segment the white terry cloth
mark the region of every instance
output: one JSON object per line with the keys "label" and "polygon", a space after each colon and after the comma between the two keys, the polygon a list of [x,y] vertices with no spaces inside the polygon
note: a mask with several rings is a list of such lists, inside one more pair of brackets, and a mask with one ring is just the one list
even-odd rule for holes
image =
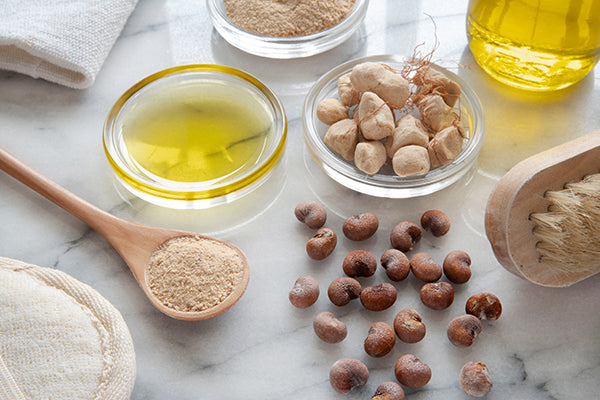
{"label": "white terry cloth", "polygon": [[26,74],[36,78],[40,78],[73,88],[82,89],[90,86],[94,81],[104,61],[134,8],[139,0],[0,0],[0,68]]}
{"label": "white terry cloth", "polygon": [[132,339],[121,314],[103,297],[95,290],[61,271],[35,266],[18,261],[0,257],[0,400],[42,399],[47,400],[124,400],[130,399],[136,373],[135,356]]}

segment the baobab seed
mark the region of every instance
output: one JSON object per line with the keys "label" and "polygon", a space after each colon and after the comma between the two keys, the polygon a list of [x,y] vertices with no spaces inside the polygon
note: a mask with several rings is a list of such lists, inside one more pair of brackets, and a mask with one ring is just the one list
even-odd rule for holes
{"label": "baobab seed", "polygon": [[337,237],[334,231],[328,228],[320,228],[315,234],[307,243],[306,248],[307,253],[310,258],[316,260],[323,260],[332,253],[336,246],[337,242]]}
{"label": "baobab seed", "polygon": [[349,253],[345,258],[343,262],[343,270],[345,274],[351,277],[367,277],[371,276],[376,272],[377,266],[377,261],[373,255],[367,251],[361,250],[356,250]]}
{"label": "baobab seed", "polygon": [[337,306],[343,306],[349,303],[353,300],[359,297],[362,290],[361,284],[356,279],[348,277],[341,277],[332,281],[328,288],[328,297],[333,304]]}
{"label": "baobab seed", "polygon": [[353,241],[363,241],[373,236],[377,230],[379,225],[377,217],[374,214],[367,212],[356,215],[354,215],[346,219],[343,225],[343,234],[349,239]]}
{"label": "baobab seed", "polygon": [[380,261],[382,266],[385,270],[388,277],[393,281],[397,282],[402,281],[408,277],[410,270],[410,262],[408,258],[404,253],[399,250],[395,249],[387,249],[383,254]]}
{"label": "baobab seed", "polygon": [[298,308],[306,308],[311,306],[317,301],[320,292],[318,282],[311,276],[306,275],[298,278],[289,293],[289,299],[292,305]]}

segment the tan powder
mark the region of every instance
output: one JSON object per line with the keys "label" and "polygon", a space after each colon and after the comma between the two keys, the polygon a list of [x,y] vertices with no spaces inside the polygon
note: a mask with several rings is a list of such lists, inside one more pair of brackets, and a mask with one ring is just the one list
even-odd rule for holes
{"label": "tan powder", "polygon": [[340,23],[353,9],[355,0],[224,0],[225,9],[230,20],[240,28],[251,33],[263,36],[284,37],[292,37],[303,36],[323,31]]}
{"label": "tan powder", "polygon": [[228,297],[242,280],[244,271],[244,261],[241,255],[234,249],[219,241],[193,236],[183,236],[169,240],[155,250],[151,256],[147,267],[146,278],[152,293],[166,306],[174,310],[184,312],[197,312],[207,310],[218,305]]}

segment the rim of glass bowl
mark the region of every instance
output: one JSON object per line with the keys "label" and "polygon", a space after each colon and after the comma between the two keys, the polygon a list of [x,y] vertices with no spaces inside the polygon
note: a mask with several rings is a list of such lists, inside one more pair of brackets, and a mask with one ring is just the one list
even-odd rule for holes
{"label": "rim of glass bowl", "polygon": [[[337,97],[337,80],[356,65],[365,62],[382,62],[398,67],[409,58],[396,55],[374,55],[349,61],[334,68],[321,77],[310,90],[303,105],[303,120],[304,140],[313,159],[326,174],[339,183],[356,191],[378,197],[401,198],[414,197],[433,193],[450,185],[465,175],[473,166],[479,154],[485,133],[485,124],[480,102],[474,91],[462,78],[448,70],[434,64],[430,65],[459,84],[462,92],[460,102],[462,115],[467,117],[469,132],[469,139],[466,146],[456,160],[432,170],[425,175],[410,177],[401,177],[379,173],[372,175],[368,175],[360,171],[351,163],[345,160],[325,145],[322,138],[325,132],[324,125],[316,117],[316,107],[321,100],[331,97]],[[323,125],[320,129],[317,124]]]}
{"label": "rim of glass bowl", "polygon": [[264,57],[284,59],[306,57],[321,53],[333,48],[345,41],[358,29],[366,14],[370,0],[356,0],[353,8],[346,18],[336,25],[323,31],[308,35],[295,37],[275,37],[258,35],[243,30],[231,22],[226,13],[223,0],[207,0],[207,6],[213,25],[217,31],[227,42],[245,52]]}
{"label": "rim of glass bowl", "polygon": [[[193,64],[164,69],[141,80],[126,91],[115,103],[107,116],[103,129],[103,143],[106,156],[118,179],[130,192],[152,203],[175,208],[200,208],[230,202],[252,191],[263,182],[282,156],[287,138],[287,119],[283,105],[274,93],[264,84],[252,75],[231,67],[213,64]],[[187,75],[196,78],[208,77],[215,78],[222,77],[231,81],[236,81],[253,90],[267,105],[273,118],[273,138],[261,156],[253,166],[241,174],[216,182],[180,182],[167,180],[133,168],[136,160],[130,159],[120,133],[120,119],[122,111],[148,89],[163,79]]]}

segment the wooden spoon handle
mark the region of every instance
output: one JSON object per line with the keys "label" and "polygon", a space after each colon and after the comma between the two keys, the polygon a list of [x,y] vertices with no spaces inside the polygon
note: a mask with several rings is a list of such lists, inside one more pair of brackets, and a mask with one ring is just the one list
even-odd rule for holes
{"label": "wooden spoon handle", "polygon": [[124,222],[112,215],[89,203],[58,185],[29,166],[1,147],[0,148],[0,169],[57,205],[87,224],[103,236],[105,236],[110,233],[112,224]]}

